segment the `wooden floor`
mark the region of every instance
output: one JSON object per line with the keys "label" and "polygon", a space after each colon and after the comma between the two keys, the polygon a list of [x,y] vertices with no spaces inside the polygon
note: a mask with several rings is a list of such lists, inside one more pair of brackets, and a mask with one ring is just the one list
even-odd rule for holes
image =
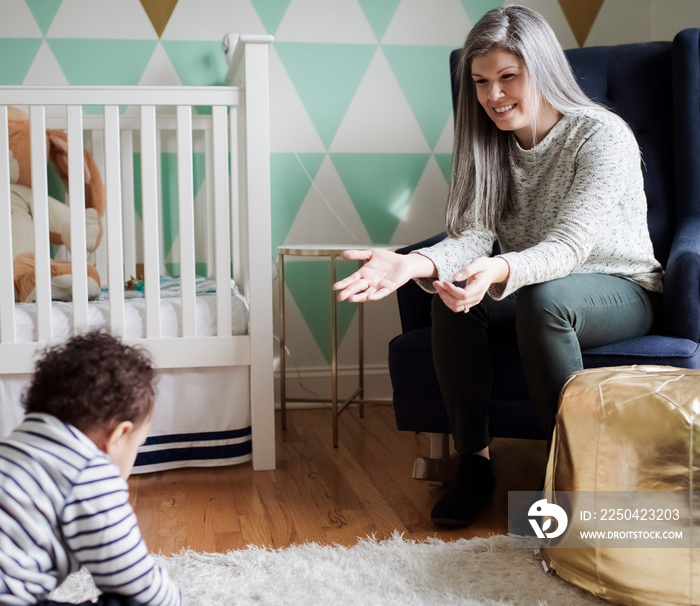
{"label": "wooden floor", "polygon": [[332,448],[330,411],[323,409],[293,410],[288,412],[288,429],[277,431],[277,470],[254,472],[250,464],[219,468],[194,468],[135,475],[129,480],[132,501],[145,541],[151,550],[168,555],[186,547],[201,552],[219,552],[242,548],[252,544],[276,548],[308,542],[350,545],[367,536],[386,538],[397,530],[408,539],[439,537],[445,540],[503,533],[507,531],[507,490],[537,490],[546,462],[545,442],[522,440],[497,439],[492,442],[493,463],[498,485],[493,504],[471,527],[454,530],[433,527],[429,519],[430,510],[444,489],[411,478],[413,459],[428,454],[428,435],[397,431],[391,406],[367,406],[363,419],[353,407],[340,417],[339,448]]}

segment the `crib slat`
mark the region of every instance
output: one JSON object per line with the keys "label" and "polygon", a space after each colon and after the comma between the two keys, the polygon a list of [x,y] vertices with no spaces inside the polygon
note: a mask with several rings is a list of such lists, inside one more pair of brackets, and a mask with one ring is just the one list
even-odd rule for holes
{"label": "crib slat", "polygon": [[156,135],[156,114],[154,106],[143,106],[141,112],[141,149],[142,171],[142,209],[144,260],[144,273],[146,308],[146,338],[159,338],[161,333],[160,324],[160,274],[158,198],[158,169]]}
{"label": "crib slat", "polygon": [[[156,119],[156,157],[158,193],[158,198],[157,205],[159,209],[158,217],[159,243],[165,243],[165,223],[171,216],[172,211],[170,207],[172,193],[168,190],[167,195],[164,189],[163,160],[164,154],[169,152],[169,147],[167,142],[169,133],[160,128]],[[164,276],[168,273],[165,262],[165,255],[163,249],[159,247],[159,258],[160,262],[159,271],[159,276]],[[168,205],[168,209],[167,218],[165,212],[166,204]],[[170,176],[168,169],[166,169],[166,176]],[[166,142],[166,150],[164,150],[164,138]]]}
{"label": "crib slat", "polygon": [[37,341],[42,342],[51,341],[52,333],[51,302],[51,280],[48,209],[47,159],[46,138],[46,119],[44,106],[30,106],[30,126],[32,186],[35,248],[35,261],[37,316]]}
{"label": "crib slat", "polygon": [[105,168],[107,247],[107,258],[110,310],[110,326],[113,335],[124,336],[124,286],[121,211],[121,182],[120,151],[119,106],[105,106]]}
{"label": "crib slat", "polygon": [[[204,131],[205,164],[207,167],[205,174],[206,204],[202,216],[202,221],[196,224],[198,229],[196,237],[200,240],[200,234],[203,234],[204,254],[208,275],[211,275],[215,265],[214,202],[214,189],[213,170],[208,167],[212,166],[214,155],[212,128],[208,128]],[[204,225],[204,230],[198,227]]]}
{"label": "crib slat", "polygon": [[[101,175],[105,175],[104,140],[104,116],[100,116],[101,119],[99,124],[93,124],[91,131],[89,140],[93,159],[97,168]],[[101,277],[106,277],[108,274],[105,247],[99,247],[95,253],[91,253],[88,257],[95,265]],[[86,116],[83,116],[83,123],[85,126]]]}
{"label": "crib slat", "polygon": [[74,334],[84,332],[89,328],[87,298],[87,260],[85,226],[85,206],[82,110],[82,106],[69,106],[67,110],[68,128],[68,152],[70,207],[72,282]]}
{"label": "crib slat", "polygon": [[136,263],[136,228],[134,198],[134,174],[133,159],[134,155],[133,130],[121,130],[121,160],[122,194],[123,237],[124,247],[124,273],[126,278],[137,278]]}
{"label": "crib slat", "polygon": [[0,248],[0,338],[3,343],[16,343],[14,295],[13,272],[13,262],[11,220],[10,165],[8,119],[8,111],[7,106],[0,106]]}
{"label": "crib slat", "polygon": [[178,106],[177,111],[178,178],[179,233],[180,245],[180,268],[182,315],[182,337],[195,337],[195,284],[194,249],[195,245],[194,232],[193,163],[192,125],[191,106]]}
{"label": "crib slat", "polygon": [[230,265],[231,260],[230,249],[228,172],[227,162],[228,154],[227,134],[228,130],[226,107],[219,106],[212,108],[213,130],[212,136],[213,142],[213,158],[212,163],[214,187],[214,222],[216,294],[217,298],[217,335],[222,336],[230,336],[232,331],[231,308]]}
{"label": "crib slat", "polygon": [[244,144],[241,123],[242,119],[236,106],[230,108],[230,126],[229,130],[230,142],[230,159],[231,231],[235,245],[233,259],[233,276],[235,281],[240,287],[244,287],[243,281],[245,262],[244,253],[246,249],[245,235],[243,227],[245,220],[241,215],[241,193],[244,187],[245,171],[241,165],[241,151]]}

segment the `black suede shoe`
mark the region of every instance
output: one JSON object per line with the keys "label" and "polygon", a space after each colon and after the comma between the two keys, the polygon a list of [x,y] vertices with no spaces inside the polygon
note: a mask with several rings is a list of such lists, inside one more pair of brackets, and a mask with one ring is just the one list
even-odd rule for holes
{"label": "black suede shoe", "polygon": [[457,475],[452,485],[434,506],[431,512],[431,521],[435,524],[449,526],[465,526],[474,522],[477,512],[491,504],[495,482],[490,462],[487,458],[477,455],[461,455]]}

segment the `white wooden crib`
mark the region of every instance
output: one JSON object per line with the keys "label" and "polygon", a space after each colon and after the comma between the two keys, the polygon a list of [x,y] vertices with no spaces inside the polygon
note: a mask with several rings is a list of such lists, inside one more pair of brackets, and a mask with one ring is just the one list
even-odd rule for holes
{"label": "white wooden crib", "polygon": [[[27,383],[38,351],[48,344],[99,325],[150,351],[161,377],[155,410],[161,417],[143,449],[146,462],[135,467],[135,472],[187,465],[219,465],[251,460],[255,470],[275,468],[269,132],[268,37],[228,35],[223,41],[229,67],[226,87],[0,87],[0,432],[7,433],[22,415],[18,395]],[[17,106],[30,114],[36,269],[36,303],[14,303],[8,136],[8,106]],[[70,215],[72,237],[73,303],[51,301],[46,128],[61,128],[68,132]],[[105,235],[94,257],[85,251],[83,149],[91,150],[106,185]],[[174,297],[165,297],[164,277],[166,264],[161,244],[164,205],[176,207],[179,233],[168,260],[179,268]],[[164,200],[162,153],[176,158],[177,201]],[[103,294],[98,302],[88,301],[86,263],[95,262],[102,278]],[[194,197],[193,156],[204,157],[204,196]],[[124,284],[143,267],[143,297],[132,298]],[[135,212],[134,191],[140,191],[142,213]],[[190,390],[196,383],[203,384],[203,391]]]}

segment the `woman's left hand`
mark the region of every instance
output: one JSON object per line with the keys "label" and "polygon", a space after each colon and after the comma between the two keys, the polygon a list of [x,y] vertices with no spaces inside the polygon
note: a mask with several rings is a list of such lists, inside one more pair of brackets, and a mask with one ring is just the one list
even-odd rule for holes
{"label": "woman's left hand", "polygon": [[447,307],[456,312],[468,312],[470,308],[480,303],[491,285],[507,280],[509,273],[508,263],[502,257],[482,257],[476,259],[466,267],[454,274],[454,280],[458,282],[467,281],[464,287],[457,286],[450,282],[444,281],[435,281],[433,284],[438,294]]}

